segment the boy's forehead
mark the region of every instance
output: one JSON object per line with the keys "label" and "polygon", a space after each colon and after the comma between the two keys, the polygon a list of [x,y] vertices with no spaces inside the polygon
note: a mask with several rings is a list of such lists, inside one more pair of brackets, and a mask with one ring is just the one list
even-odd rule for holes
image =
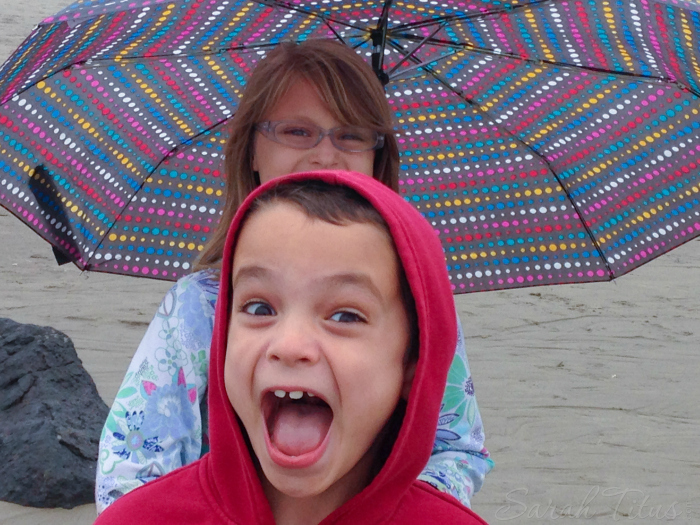
{"label": "boy's forehead", "polygon": [[[375,274],[386,274],[388,270],[393,276],[397,275],[399,260],[391,238],[385,229],[376,224],[364,222],[350,222],[336,224],[312,217],[297,204],[285,201],[270,201],[249,214],[239,231],[233,255],[233,280],[242,268],[246,266],[246,276],[264,276],[258,264],[249,264],[254,260],[260,263],[278,263],[289,257],[299,259],[321,257],[323,261],[341,267],[373,262]],[[337,278],[336,282],[351,282],[352,278]],[[354,272],[343,272],[348,276]]]}
{"label": "boy's forehead", "polygon": [[[320,223],[332,227],[343,228],[357,225],[380,232],[384,240],[388,244],[399,259],[393,240],[386,226],[380,225],[370,221],[362,220],[341,219],[337,221],[326,220],[315,216],[301,205],[292,201],[281,199],[274,199],[263,203],[258,207],[247,214],[237,234],[237,241],[234,253],[234,258],[238,250],[238,242],[245,232],[252,229],[258,234],[260,230],[272,234],[280,234],[287,231],[296,230],[301,227]],[[295,217],[291,222],[288,217]]]}

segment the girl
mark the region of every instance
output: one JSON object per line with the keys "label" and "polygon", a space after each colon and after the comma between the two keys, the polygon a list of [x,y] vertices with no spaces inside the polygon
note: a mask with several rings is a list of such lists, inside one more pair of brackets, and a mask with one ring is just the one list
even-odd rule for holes
{"label": "girl", "polygon": [[[166,295],[135,354],[106,421],[100,440],[96,493],[98,513],[123,494],[196,459],[208,450],[206,393],[208,364],[218,286],[218,272],[228,226],[244,198],[259,184],[288,173],[326,169],[349,170],[369,175],[398,192],[399,152],[392,128],[392,116],[382,87],[371,68],[349,47],[330,41],[308,41],[302,44],[281,44],[259,63],[249,80],[231,126],[225,154],[226,200],[219,226],[205,248],[194,273],[179,280]],[[445,395],[460,396],[459,412],[441,413],[432,458],[419,478],[458,499],[467,506],[493,464],[483,446],[484,436],[467,362],[461,328],[448,382],[458,385]]]}

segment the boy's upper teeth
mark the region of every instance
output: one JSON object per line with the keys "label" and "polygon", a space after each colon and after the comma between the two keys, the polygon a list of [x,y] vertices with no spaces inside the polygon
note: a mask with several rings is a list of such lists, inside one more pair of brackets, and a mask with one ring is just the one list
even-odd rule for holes
{"label": "boy's upper teeth", "polygon": [[[291,399],[296,400],[301,399],[305,392],[303,391],[292,391],[288,393],[283,390],[275,390],[274,395],[279,398],[285,398],[287,393]],[[310,397],[315,397],[313,393],[307,392],[306,394]]]}

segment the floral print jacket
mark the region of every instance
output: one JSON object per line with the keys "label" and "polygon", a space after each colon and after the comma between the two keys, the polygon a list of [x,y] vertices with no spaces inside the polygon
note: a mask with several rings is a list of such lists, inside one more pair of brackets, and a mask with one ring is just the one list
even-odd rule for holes
{"label": "floral print jacket", "polygon": [[[134,356],[112,406],[100,438],[96,485],[96,503],[98,513],[122,495],[166,473],[196,460],[208,450],[206,398],[207,373],[215,307],[219,286],[216,272],[202,271],[183,277],[167,293]],[[469,507],[472,494],[479,490],[493,463],[483,445],[484,433],[475,397],[460,325],[455,357],[449,373],[432,456],[419,478],[444,492],[452,495]]]}

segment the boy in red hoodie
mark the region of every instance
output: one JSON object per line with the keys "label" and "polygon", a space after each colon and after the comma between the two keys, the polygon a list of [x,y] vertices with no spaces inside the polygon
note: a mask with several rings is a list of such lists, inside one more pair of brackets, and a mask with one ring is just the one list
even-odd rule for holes
{"label": "boy in red hoodie", "polygon": [[221,286],[211,352],[209,403],[210,453],[195,463],[168,474],[119,499],[98,518],[97,525],[115,523],[308,525],[313,524],[471,524],[486,523],[456,500],[415,479],[430,456],[446,377],[454,352],[457,331],[452,298],[441,246],[427,222],[396,193],[365,175],[343,172],[313,172],[286,176],[261,186],[245,200],[230,227],[221,273]]}

